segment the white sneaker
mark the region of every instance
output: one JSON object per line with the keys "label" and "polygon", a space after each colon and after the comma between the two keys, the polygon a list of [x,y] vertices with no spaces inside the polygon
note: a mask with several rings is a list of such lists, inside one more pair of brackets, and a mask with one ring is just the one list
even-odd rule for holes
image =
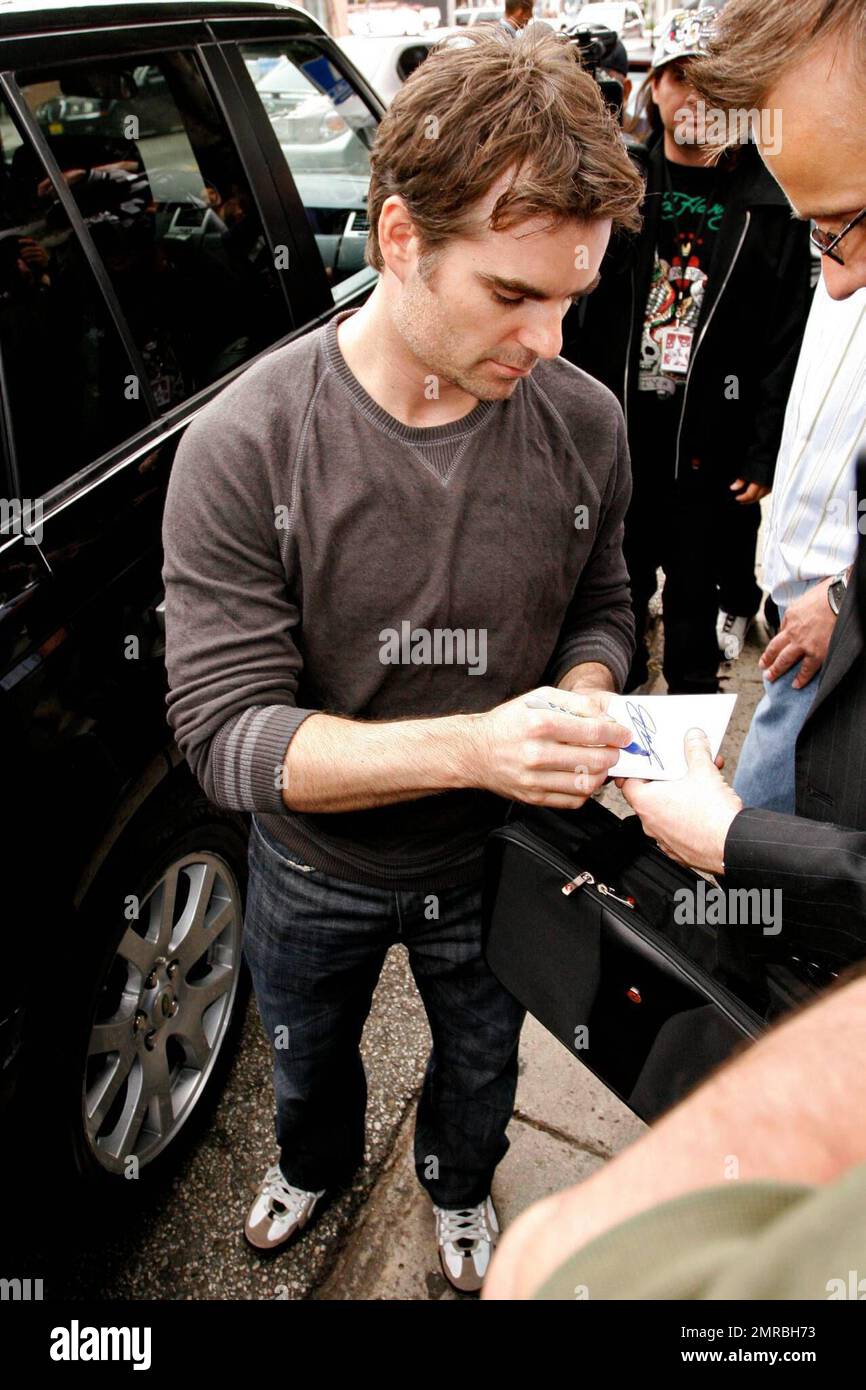
{"label": "white sneaker", "polygon": [[482,1202],[470,1208],[444,1209],[433,1205],[440,1262],[444,1274],[453,1287],[464,1292],[475,1292],[481,1288],[500,1234],[500,1228],[490,1195]]}
{"label": "white sneaker", "polygon": [[268,1168],[245,1223],[244,1232],[248,1241],[258,1249],[269,1250],[278,1247],[307,1225],[320,1198],[324,1195],[325,1189],[318,1192],[309,1191],[293,1186],[286,1181],[278,1163]]}
{"label": "white sneaker", "polygon": [[720,611],[718,617],[716,630],[718,646],[725,659],[729,661],[738,659],[742,654],[746,635],[752,624],[753,619]]}

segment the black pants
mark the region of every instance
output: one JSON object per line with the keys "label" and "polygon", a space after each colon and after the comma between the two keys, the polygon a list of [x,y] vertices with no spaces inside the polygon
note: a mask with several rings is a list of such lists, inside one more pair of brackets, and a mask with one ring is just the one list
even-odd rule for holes
{"label": "black pants", "polygon": [[704,468],[682,468],[679,479],[651,477],[645,464],[634,465],[634,493],[625,524],[625,557],[631,580],[637,644],[627,689],[641,683],[647,676],[646,628],[649,602],[656,590],[656,569],[663,568],[664,675],[671,693],[717,693],[717,671],[720,659],[716,636],[718,608],[743,616],[754,616],[760,604],[761,591],[755,580],[755,548],[760,519],[759,505],[737,503],[726,479]]}

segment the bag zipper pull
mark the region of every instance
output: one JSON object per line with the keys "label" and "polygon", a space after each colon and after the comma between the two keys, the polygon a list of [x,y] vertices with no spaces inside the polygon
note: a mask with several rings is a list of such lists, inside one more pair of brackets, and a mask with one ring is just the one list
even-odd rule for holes
{"label": "bag zipper pull", "polygon": [[563,885],[561,890],[564,895],[570,895],[575,889],[588,883],[593,885],[595,882],[594,877],[588,871],[584,871],[573,878]]}
{"label": "bag zipper pull", "polygon": [[599,883],[597,887],[598,892],[604,895],[609,896],[633,909],[635,908],[635,900],[631,897],[623,897],[619,895],[612,889],[606,885]]}

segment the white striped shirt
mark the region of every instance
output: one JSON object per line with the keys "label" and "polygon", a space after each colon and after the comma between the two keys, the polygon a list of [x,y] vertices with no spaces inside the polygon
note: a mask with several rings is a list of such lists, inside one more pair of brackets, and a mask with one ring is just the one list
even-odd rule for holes
{"label": "white striped shirt", "polygon": [[858,512],[855,485],[855,465],[859,450],[866,446],[866,287],[837,302],[828,296],[822,276],[818,281],[787,406],[763,551],[763,582],[777,604],[787,605],[814,581],[837,573],[852,563],[857,549],[858,523],[866,534],[866,511]]}

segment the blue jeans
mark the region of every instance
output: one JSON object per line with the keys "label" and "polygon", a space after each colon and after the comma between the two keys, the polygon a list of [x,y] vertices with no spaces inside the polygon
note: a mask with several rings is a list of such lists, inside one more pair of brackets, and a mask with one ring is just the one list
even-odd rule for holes
{"label": "blue jeans", "polygon": [[[755,712],[740,754],[733,785],[745,806],[795,814],[795,747],[797,738],[812,705],[820,681],[820,672],[802,689],[794,689],[792,683],[800,668],[800,661],[772,683],[764,676],[764,694]],[[780,623],[786,610],[779,606]]]}
{"label": "blue jeans", "polygon": [[369,887],[301,866],[300,859],[262,830],[253,816],[248,852],[249,874],[244,944],[263,1027],[274,1054],[275,1122],[282,1171],[288,1182],[311,1191],[347,1184],[363,1159],[367,1086],[359,1043],[388,947],[404,942],[433,1037],[416,1116],[414,1152],[417,1177],[436,1205],[453,1208],[479,1203],[489,1194],[493,1171],[510,1146],[505,1132],[512,1114],[517,1079],[518,1041],[526,1010],[498,983],[481,955],[481,882],[429,894]]}

